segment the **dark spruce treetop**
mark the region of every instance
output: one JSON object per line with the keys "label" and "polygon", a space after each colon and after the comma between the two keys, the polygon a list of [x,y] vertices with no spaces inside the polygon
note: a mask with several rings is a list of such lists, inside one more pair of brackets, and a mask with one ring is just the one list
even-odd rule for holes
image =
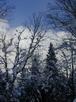
{"label": "dark spruce treetop", "polygon": [[57,61],[54,50],[53,45],[51,42],[50,44],[47,56],[47,64],[49,60],[50,62],[50,60],[55,62],[56,64]]}
{"label": "dark spruce treetop", "polygon": [[47,56],[46,63],[46,69],[47,71],[45,72],[49,71],[47,72],[52,71],[54,73],[56,73],[57,70],[56,65],[57,60],[55,54],[54,49],[52,43],[50,43],[50,44]]}

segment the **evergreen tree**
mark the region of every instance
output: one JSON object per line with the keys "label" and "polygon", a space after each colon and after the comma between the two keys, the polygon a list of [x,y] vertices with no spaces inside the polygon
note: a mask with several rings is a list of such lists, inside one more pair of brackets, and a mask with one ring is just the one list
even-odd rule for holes
{"label": "evergreen tree", "polygon": [[66,80],[65,83],[63,79],[64,79],[66,78],[62,75],[60,76],[58,72],[59,72],[57,67],[56,64],[57,61],[54,50],[53,46],[50,42],[50,44],[47,56],[46,63],[46,67],[44,73],[45,77],[44,75],[45,83],[44,90],[41,90],[42,92],[43,95],[44,93],[43,97],[43,101],[48,102],[50,102],[51,99],[51,102],[65,102],[67,98],[65,98],[66,96],[66,91],[67,87],[65,90],[66,84]]}
{"label": "evergreen tree", "polygon": [[57,70],[56,65],[57,60],[55,54],[54,49],[52,43],[50,43],[50,44],[47,56],[46,63],[46,70],[45,71],[46,75],[49,74],[50,70],[52,74],[57,74]]}

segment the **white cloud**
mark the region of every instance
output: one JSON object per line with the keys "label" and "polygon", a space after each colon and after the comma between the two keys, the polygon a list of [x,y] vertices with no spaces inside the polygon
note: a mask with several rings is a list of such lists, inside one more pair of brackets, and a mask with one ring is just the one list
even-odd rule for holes
{"label": "white cloud", "polygon": [[[41,49],[43,50],[41,50],[43,54],[43,56],[44,54],[45,56],[48,49],[50,41],[51,42],[52,42],[54,46],[59,46],[57,45],[61,44],[63,38],[66,38],[68,33],[63,32],[59,32],[55,33],[57,32],[51,32],[53,31],[49,30],[46,35],[45,40],[42,42],[42,46],[43,45]],[[0,20],[0,31],[7,32],[7,37],[9,40],[12,36],[14,38],[14,42],[17,42],[17,38],[18,34],[16,31],[17,29],[19,33],[20,32],[23,31],[21,30],[25,28],[23,26],[19,26],[15,28],[13,28],[9,27],[9,26],[8,22],[4,20]],[[28,38],[24,40],[21,40],[20,45],[21,47],[25,47],[28,48],[30,43],[30,35],[31,35],[28,29],[26,28],[22,35],[21,39],[25,38]]]}
{"label": "white cloud", "polygon": [[8,32],[9,26],[8,21],[6,20],[0,19],[0,33],[6,33],[7,30]]}

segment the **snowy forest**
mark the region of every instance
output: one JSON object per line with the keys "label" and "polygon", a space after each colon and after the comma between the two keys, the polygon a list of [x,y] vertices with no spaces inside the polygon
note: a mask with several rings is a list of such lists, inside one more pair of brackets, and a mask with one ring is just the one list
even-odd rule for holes
{"label": "snowy forest", "polygon": [[[2,33],[2,28],[0,28],[0,102],[76,102],[76,0],[55,0],[54,4],[51,3],[52,0],[49,0],[51,1],[47,4],[46,5],[46,9],[48,9],[44,12],[37,13],[37,12],[33,14],[28,23],[24,24],[20,27],[17,27],[17,28],[13,30],[9,29],[8,32],[4,31]],[[9,16],[13,16],[14,10],[14,6],[9,5],[8,0],[0,0],[0,19],[9,21]]]}

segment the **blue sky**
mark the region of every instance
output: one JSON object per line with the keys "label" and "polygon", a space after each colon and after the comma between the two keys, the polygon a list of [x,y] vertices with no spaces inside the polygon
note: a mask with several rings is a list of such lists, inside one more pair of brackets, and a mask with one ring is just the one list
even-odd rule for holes
{"label": "blue sky", "polygon": [[[32,16],[33,13],[36,13],[41,11],[45,11],[47,7],[47,4],[50,0],[11,0],[11,4],[15,6],[15,8],[12,15],[11,20],[10,22],[12,25],[17,26],[20,25],[28,20],[29,20],[30,17]],[[10,1],[10,0],[9,0]],[[52,1],[52,0],[51,1]]]}

